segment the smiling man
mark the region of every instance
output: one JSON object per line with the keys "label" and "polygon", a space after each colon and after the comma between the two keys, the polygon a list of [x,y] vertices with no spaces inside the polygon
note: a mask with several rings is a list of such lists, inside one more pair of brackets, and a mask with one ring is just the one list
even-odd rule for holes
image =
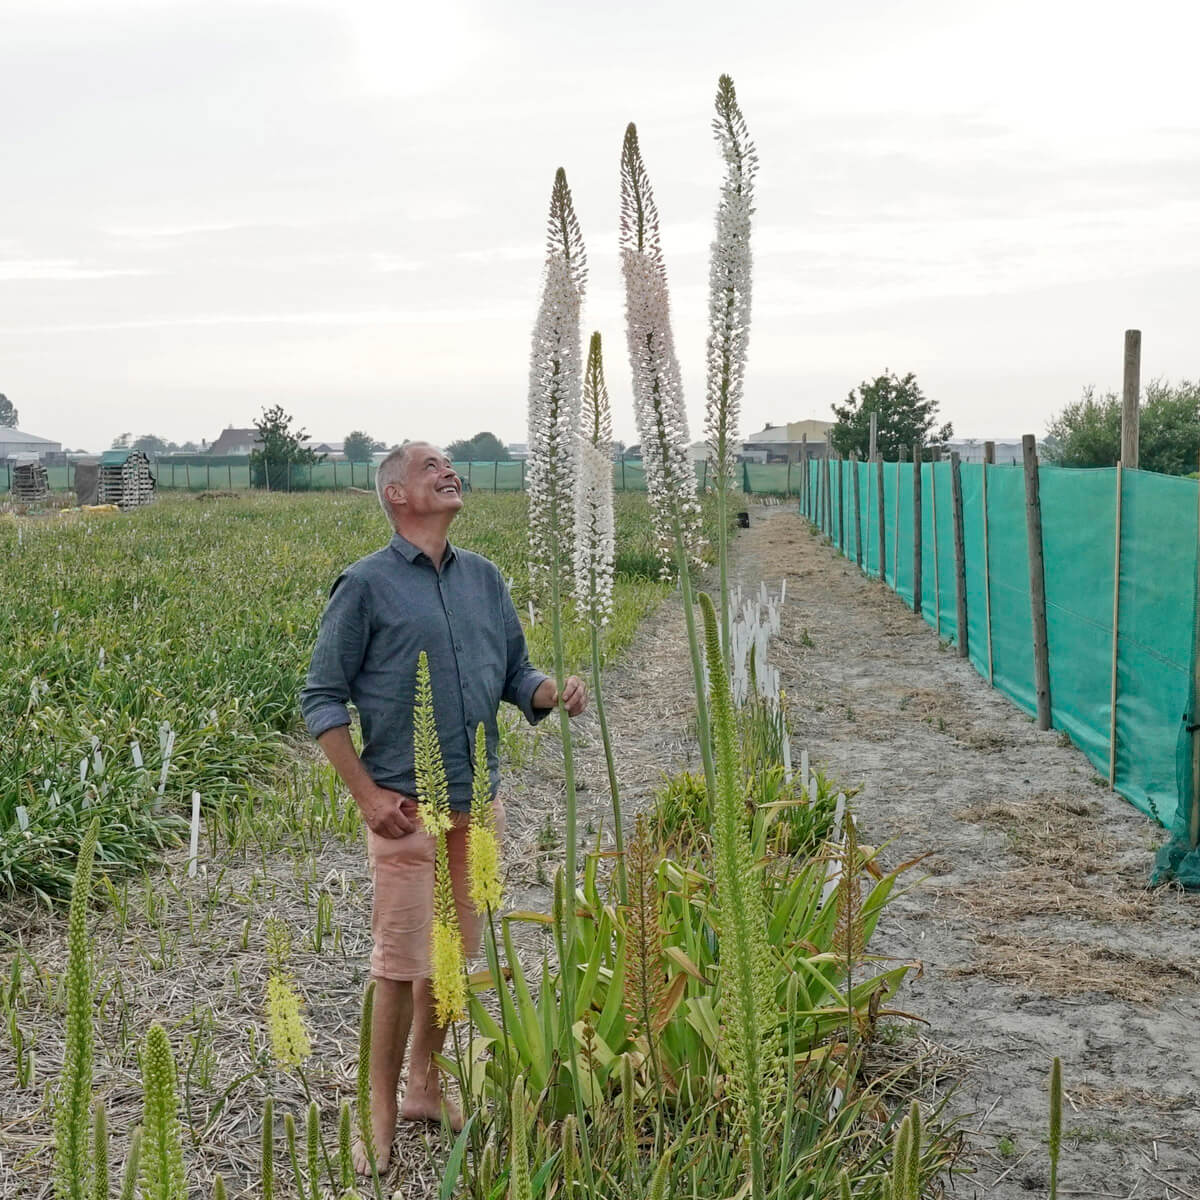
{"label": "smiling man", "polygon": [[[497,712],[501,701],[512,703],[534,724],[559,702],[555,681],[530,666],[523,632],[501,573],[488,559],[449,544],[446,533],[463,504],[461,482],[445,455],[432,444],[417,441],[391,452],[377,468],[377,495],[395,533],[388,546],[351,565],[333,584],[300,702],[306,725],[356,800],[368,827],[368,858],[374,886],[371,972],[377,983],[372,1028],[372,1124],[380,1171],[389,1159],[397,1120],[397,1087],[411,1031],[412,1046],[407,1087],[399,1114],[409,1120],[439,1120],[444,1114],[457,1130],[462,1116],[444,1102],[434,1055],[441,1048],[445,1030],[436,1025],[429,979],[435,845],[417,817],[413,733],[415,680],[419,653],[428,653],[437,723],[454,818],[448,841],[455,897],[466,954],[477,953],[480,925],[466,892],[466,845],[472,789],[472,745],[478,723],[486,729],[490,781],[498,833],[503,827],[503,805],[498,797]],[[583,712],[587,698],[583,683],[572,675],[564,685],[562,701],[571,717]],[[358,709],[364,743],[360,758],[350,737],[348,702]],[[355,1147],[356,1168],[368,1171],[365,1150]]]}

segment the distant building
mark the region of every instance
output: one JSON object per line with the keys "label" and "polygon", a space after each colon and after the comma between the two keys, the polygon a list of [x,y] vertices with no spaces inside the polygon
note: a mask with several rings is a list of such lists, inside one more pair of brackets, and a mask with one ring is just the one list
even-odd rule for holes
{"label": "distant building", "polygon": [[344,442],[327,442],[309,438],[304,440],[301,444],[304,449],[312,450],[316,453],[336,457],[344,457]]}
{"label": "distant building", "polygon": [[[949,452],[957,452],[964,463],[983,463],[985,439],[969,438],[967,439],[951,439],[948,443]],[[1002,465],[1009,465],[1023,462],[1022,444],[1020,439],[995,440],[995,463]]]}
{"label": "distant building", "polygon": [[14,428],[0,427],[0,460],[21,456],[35,456],[41,461],[63,455],[63,448],[61,443],[21,431]]}
{"label": "distant building", "polygon": [[233,456],[246,456],[253,450],[261,447],[262,443],[257,430],[253,428],[245,429],[237,429],[228,426],[211,445],[206,452],[212,455]]}
{"label": "distant building", "polygon": [[776,426],[768,425],[761,430],[748,435],[742,444],[739,456],[740,461],[761,463],[776,462],[796,462],[800,460],[805,444],[810,458],[823,454],[833,422],[811,419]]}
{"label": "distant building", "polygon": [[528,459],[529,455],[529,448],[527,443],[508,443],[506,448],[512,460],[520,461]]}

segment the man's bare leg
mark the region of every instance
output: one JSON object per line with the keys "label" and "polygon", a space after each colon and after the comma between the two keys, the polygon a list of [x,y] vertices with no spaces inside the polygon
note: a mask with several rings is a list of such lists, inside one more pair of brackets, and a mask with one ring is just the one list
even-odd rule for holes
{"label": "man's bare leg", "polygon": [[[376,978],[372,1022],[372,1039],[370,1069],[371,1085],[371,1119],[377,1170],[382,1175],[388,1164],[395,1135],[397,1115],[397,1091],[413,1017],[413,982]],[[361,1140],[356,1140],[353,1149],[354,1168],[360,1175],[370,1174],[370,1161]]]}
{"label": "man's bare leg", "polygon": [[405,1096],[399,1114],[406,1120],[441,1121],[444,1107],[451,1128],[456,1132],[461,1130],[464,1121],[460,1109],[443,1097],[439,1070],[433,1060],[433,1055],[441,1051],[447,1031],[435,1023],[432,991],[430,979],[415,980],[413,988],[412,1050]]}

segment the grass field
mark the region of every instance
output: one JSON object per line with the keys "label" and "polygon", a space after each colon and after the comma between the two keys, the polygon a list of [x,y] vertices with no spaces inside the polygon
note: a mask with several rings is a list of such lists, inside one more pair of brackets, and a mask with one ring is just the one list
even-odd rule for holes
{"label": "grass field", "polygon": [[[0,892],[33,891],[44,899],[61,896],[69,886],[81,827],[97,810],[105,814],[101,862],[137,864],[178,835],[194,789],[206,804],[240,795],[284,762],[288,738],[300,729],[296,700],[329,586],[343,566],[385,543],[388,531],[372,498],[326,493],[294,496],[246,494],[232,500],[162,499],[144,511],[126,515],[68,515],[0,523],[0,615],[0,722],[7,732],[0,747]],[[643,496],[618,496],[618,580],[608,650],[619,650],[662,595]],[[473,496],[452,530],[453,540],[494,560],[510,580],[518,610],[529,623],[524,495]],[[533,661],[548,663],[548,626],[536,619],[529,631]],[[580,670],[588,658],[587,633],[569,627],[569,659]]]}

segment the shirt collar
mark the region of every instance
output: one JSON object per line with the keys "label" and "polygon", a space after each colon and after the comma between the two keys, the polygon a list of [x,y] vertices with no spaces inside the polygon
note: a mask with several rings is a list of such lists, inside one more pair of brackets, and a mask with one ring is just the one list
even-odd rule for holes
{"label": "shirt collar", "polygon": [[[432,562],[427,554],[397,532],[395,532],[389,544],[392,549],[402,555],[410,564],[420,560]],[[448,563],[456,558],[456,549],[448,540],[443,563]]]}

